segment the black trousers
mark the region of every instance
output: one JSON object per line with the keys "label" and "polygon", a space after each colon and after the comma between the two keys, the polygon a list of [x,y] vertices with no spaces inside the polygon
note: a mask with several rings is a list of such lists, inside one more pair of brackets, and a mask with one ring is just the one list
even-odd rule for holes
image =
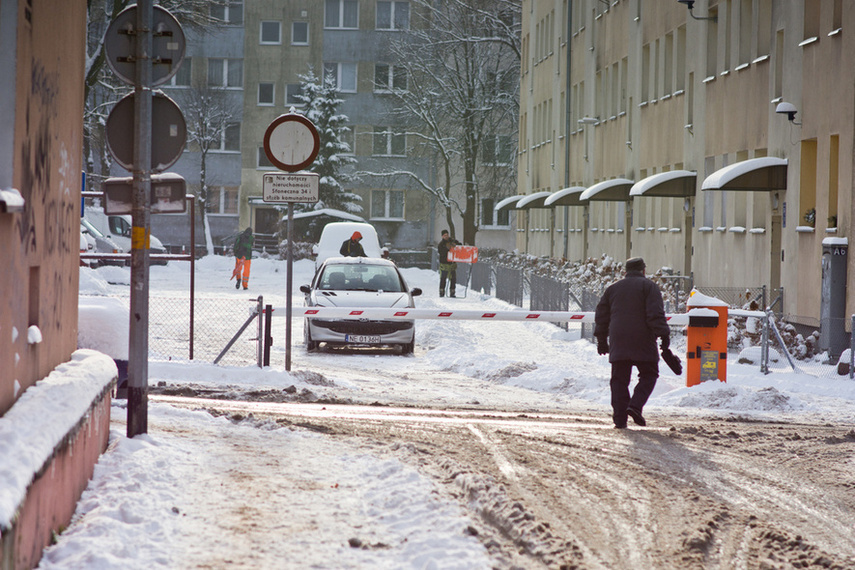
{"label": "black trousers", "polygon": [[[611,402],[613,410],[613,418],[616,425],[624,425],[627,421],[627,415],[626,411],[629,406],[641,412],[654,389],[659,375],[658,361],[648,362],[625,360],[612,362],[612,371],[610,383],[611,391]],[[629,388],[633,366],[638,369],[638,382],[631,396]]]}

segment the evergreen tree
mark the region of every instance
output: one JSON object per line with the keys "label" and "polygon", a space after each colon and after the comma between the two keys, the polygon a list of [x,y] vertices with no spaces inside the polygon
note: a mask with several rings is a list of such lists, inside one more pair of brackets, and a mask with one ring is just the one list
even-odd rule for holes
{"label": "evergreen tree", "polygon": [[356,162],[355,158],[346,154],[351,152],[350,146],[342,140],[342,135],[350,130],[347,126],[348,117],[337,112],[338,107],[343,101],[333,79],[327,76],[321,82],[310,66],[308,73],[299,76],[301,83],[301,94],[296,97],[305,104],[305,115],[317,128],[320,139],[320,150],[317,158],[308,170],[319,175],[319,202],[312,205],[303,205],[303,209],[319,209],[328,208],[353,213],[360,213],[363,209],[360,196],[345,189],[343,185],[353,178],[343,171],[345,167]]}

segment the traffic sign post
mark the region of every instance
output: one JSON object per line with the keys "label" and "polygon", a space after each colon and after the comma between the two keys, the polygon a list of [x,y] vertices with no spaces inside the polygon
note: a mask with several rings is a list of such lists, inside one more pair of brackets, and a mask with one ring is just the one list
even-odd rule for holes
{"label": "traffic sign post", "polygon": [[[316,127],[309,119],[294,112],[293,106],[289,113],[276,118],[267,128],[264,137],[263,148],[271,163],[288,173],[296,173],[310,166],[318,155],[320,148],[320,138]],[[319,199],[319,183],[317,174],[304,172],[299,174],[270,173],[263,176],[263,201],[268,202],[288,202],[287,241],[286,314],[288,318],[286,324],[286,371],[291,371],[291,322],[293,278],[293,203],[316,203]]]}
{"label": "traffic sign post", "polygon": [[[162,172],[174,164],[181,156],[186,143],[187,132],[185,119],[178,105],[161,91],[142,95],[151,99],[151,108],[148,143],[150,159],[146,169],[156,173]],[[129,171],[133,171],[135,166],[135,148],[138,142],[127,134],[133,132],[136,93],[130,93],[118,102],[111,111],[106,122],[106,136],[108,149],[118,164]]]}
{"label": "traffic sign post", "polygon": [[[112,22],[105,37],[105,48],[108,65],[120,79],[134,86],[134,92],[120,101],[113,109],[107,123],[107,141],[109,150],[119,164],[132,172],[131,210],[132,218],[130,324],[128,370],[128,403],[127,436],[131,438],[147,432],[147,400],[149,285],[149,222],[152,185],[151,172],[160,172],[175,162],[180,156],[186,140],[186,125],[180,110],[169,98],[162,94],[153,97],[152,87],[167,82],[177,71],[184,57],[185,39],[181,27],[172,15],[163,8],[153,6],[153,0],[138,0],[138,4],[125,9]],[[158,138],[157,150],[153,151],[153,129]],[[153,126],[153,118],[166,117]]]}
{"label": "traffic sign post", "polygon": [[[175,17],[165,9],[159,6],[153,6],[151,16],[151,30],[148,35],[151,39],[151,86],[158,86],[167,82],[177,71],[183,61],[186,42],[183,30]],[[104,38],[104,44],[107,62],[114,74],[128,84],[134,84],[136,80],[135,74],[137,62],[141,60],[136,52],[136,38],[140,36],[137,31],[137,20],[139,16],[136,5],[131,5],[117,15],[108,28]]]}

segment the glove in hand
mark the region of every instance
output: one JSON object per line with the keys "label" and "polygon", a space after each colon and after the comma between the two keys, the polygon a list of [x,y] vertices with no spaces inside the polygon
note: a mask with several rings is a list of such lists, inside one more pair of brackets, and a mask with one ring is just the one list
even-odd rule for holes
{"label": "glove in hand", "polygon": [[608,353],[609,352],[609,348],[607,340],[603,339],[599,340],[598,341],[597,346],[597,350],[599,355],[604,355]]}
{"label": "glove in hand", "polygon": [[668,336],[663,336],[659,338],[661,338],[661,342],[660,349],[664,351],[670,347],[670,337]]}

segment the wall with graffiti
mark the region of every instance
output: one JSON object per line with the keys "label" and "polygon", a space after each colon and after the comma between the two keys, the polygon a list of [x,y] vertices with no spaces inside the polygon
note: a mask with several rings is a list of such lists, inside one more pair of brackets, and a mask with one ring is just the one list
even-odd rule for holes
{"label": "wall with graffiti", "polygon": [[69,360],[77,341],[77,313],[83,100],[86,28],[86,3],[81,0],[54,2],[43,0],[22,0],[18,5],[14,61],[14,81],[0,82],[0,90],[7,90],[5,100],[10,100],[8,90],[14,90],[14,109],[2,108],[1,113],[14,113],[14,133],[12,143],[1,146],[0,151],[9,154],[1,164],[12,164],[11,178],[4,172],[4,187],[11,179],[11,187],[19,192],[25,203],[20,211],[5,212],[0,208],[0,349],[0,416],[4,413],[24,391],[62,362]]}

